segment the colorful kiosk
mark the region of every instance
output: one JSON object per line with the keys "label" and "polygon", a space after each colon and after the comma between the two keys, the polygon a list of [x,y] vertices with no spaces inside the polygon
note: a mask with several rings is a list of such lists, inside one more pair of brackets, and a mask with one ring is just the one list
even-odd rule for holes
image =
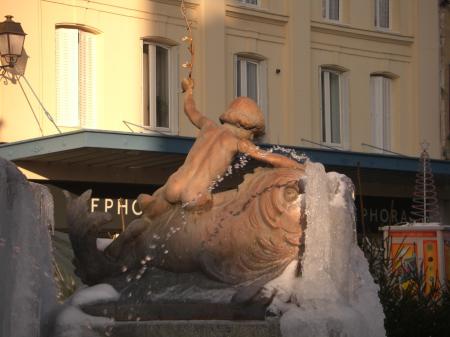
{"label": "colorful kiosk", "polygon": [[406,275],[411,268],[416,268],[424,274],[427,292],[432,285],[438,285],[445,286],[450,280],[450,226],[446,226],[439,223],[430,223],[409,223],[402,225],[398,225],[382,227],[384,240],[385,244],[387,245],[386,250],[395,263],[401,263]]}

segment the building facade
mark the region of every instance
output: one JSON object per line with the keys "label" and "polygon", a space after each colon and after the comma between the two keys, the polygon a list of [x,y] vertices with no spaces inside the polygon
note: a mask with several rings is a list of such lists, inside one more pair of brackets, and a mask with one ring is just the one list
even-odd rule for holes
{"label": "building facade", "polygon": [[[439,0],[186,0],[187,15],[192,25],[195,56],[194,60],[195,98],[199,109],[215,121],[235,96],[249,96],[256,100],[265,114],[267,134],[261,142],[293,146],[324,159],[331,168],[341,168],[356,180],[356,170],[363,169],[363,193],[369,197],[408,197],[413,191],[413,164],[400,156],[418,156],[421,150],[420,143],[427,140],[431,157],[436,160],[444,159],[443,150],[440,75]],[[0,16],[13,15],[27,33],[25,47],[28,58],[23,57],[16,71],[22,71],[63,134],[60,136],[42,108],[33,101],[35,119],[20,87],[25,79],[0,86],[0,117],[3,121],[0,140],[6,144],[0,153],[17,162],[30,179],[123,184],[160,184],[182,161],[190,143],[182,137],[195,137],[196,131],[183,112],[180,82],[188,73],[181,65],[191,59],[186,44],[181,39],[188,34],[178,0],[31,0],[23,1],[3,0],[0,5]],[[113,144],[120,137],[124,139],[134,132],[152,136],[165,146],[140,149],[140,138],[127,139],[108,149],[119,155],[124,151],[167,152],[168,148],[180,146],[179,157],[159,158],[159,166],[118,165],[106,170],[101,164],[118,160],[110,153],[92,163],[92,156],[98,156],[101,151],[77,154],[84,160],[76,161],[63,156],[36,157],[57,148],[62,154],[70,139],[78,139],[79,130],[99,130],[84,132],[85,148],[96,148],[102,142]],[[448,164],[437,161],[438,187],[445,215],[450,198]],[[19,154],[25,144],[31,147]],[[78,164],[76,172],[69,168]],[[93,142],[85,139],[95,135]],[[129,147],[136,141],[136,148]]]}
{"label": "building facade", "polygon": [[[418,0],[312,0],[308,1],[278,0],[197,0],[187,1],[188,17],[192,20],[195,48],[194,77],[196,81],[196,97],[200,110],[215,119],[236,95],[247,95],[256,99],[266,114],[268,132],[265,142],[311,146],[301,139],[353,151],[366,152],[380,151],[361,144],[372,145],[406,155],[418,155],[421,141],[428,140],[432,158],[441,158],[439,103],[439,51],[438,2]],[[186,75],[181,66],[189,57],[186,45],[180,40],[186,33],[179,1],[135,0],[131,1],[31,0],[24,2],[5,0],[0,7],[0,15],[13,14],[27,32],[25,49],[29,57],[25,75],[63,132],[80,128],[129,131],[123,121],[146,126],[164,133],[183,136],[195,136],[195,131],[183,114],[179,82]],[[18,85],[1,86],[0,95],[0,114],[5,123],[0,141],[7,142],[42,136]],[[36,111],[45,136],[58,132],[41,111]]]}

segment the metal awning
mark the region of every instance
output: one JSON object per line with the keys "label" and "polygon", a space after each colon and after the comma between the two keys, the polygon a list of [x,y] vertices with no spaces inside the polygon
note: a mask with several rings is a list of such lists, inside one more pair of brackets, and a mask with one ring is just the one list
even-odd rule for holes
{"label": "metal awning", "polygon": [[[183,162],[195,139],[186,137],[157,135],[140,133],[118,132],[98,130],[80,130],[71,132],[21,141],[0,145],[0,156],[13,162],[20,167],[51,180],[66,181],[86,181],[114,183],[163,184],[169,175],[175,171]],[[394,181],[406,174],[410,177],[414,175],[418,168],[418,158],[344,151],[338,151],[301,147],[290,147],[295,149],[298,154],[305,153],[311,160],[323,163],[327,168],[341,170],[347,174],[356,168],[361,169],[365,173],[363,178],[371,176],[377,185],[388,176]],[[449,185],[450,179],[450,161],[432,160],[431,165],[433,173],[439,180],[437,184]],[[271,145],[261,145],[266,148]]]}
{"label": "metal awning", "polygon": [[93,130],[81,130],[72,132],[37,138],[0,145],[0,156],[13,162],[20,167],[50,180],[67,181],[88,181],[118,183],[156,184],[162,184],[173,171],[182,164],[188,151],[193,143],[194,139],[184,137],[156,136],[144,134]]}

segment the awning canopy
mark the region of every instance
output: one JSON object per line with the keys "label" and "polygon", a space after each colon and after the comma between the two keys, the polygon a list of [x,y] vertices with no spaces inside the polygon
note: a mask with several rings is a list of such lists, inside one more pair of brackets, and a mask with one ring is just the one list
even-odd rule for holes
{"label": "awning canopy", "polygon": [[157,136],[135,133],[127,133],[92,130],[81,130],[77,131],[0,145],[0,156],[13,162],[20,167],[51,180],[66,181],[85,181],[119,183],[160,184],[178,167],[182,164],[193,142],[192,138]]}
{"label": "awning canopy", "polygon": [[[37,138],[0,145],[0,156],[13,162],[18,166],[50,180],[140,184],[163,184],[166,180],[183,162],[195,139],[186,137],[157,135],[140,133],[117,132],[97,130],[80,130],[72,132]],[[343,172],[355,179],[357,169],[366,185],[372,181],[374,185],[396,183],[400,186],[405,183],[410,184],[418,168],[418,158],[377,154],[299,147],[292,147],[299,154],[305,153],[311,160],[323,163],[327,168]],[[436,185],[447,195],[450,183],[450,161],[432,160],[431,166],[436,179]],[[271,145],[262,145],[263,148]]]}

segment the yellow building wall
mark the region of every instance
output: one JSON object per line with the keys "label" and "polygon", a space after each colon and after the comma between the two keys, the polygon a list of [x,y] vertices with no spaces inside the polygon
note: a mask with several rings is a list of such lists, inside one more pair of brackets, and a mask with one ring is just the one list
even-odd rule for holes
{"label": "yellow building wall", "polygon": [[[321,0],[261,0],[258,7],[243,5],[234,0],[186,0],[189,16],[193,21],[195,49],[196,53],[194,75],[196,82],[195,98],[199,109],[215,120],[234,97],[234,69],[233,58],[236,53],[251,53],[264,57],[267,67],[267,142],[309,147],[313,145],[302,140],[321,142],[320,81],[320,66],[331,65],[345,69],[348,82],[349,140],[347,150],[370,152],[374,150],[360,144],[371,143],[372,128],[370,124],[370,74],[383,73],[393,78],[391,117],[391,150],[408,155],[418,155],[420,142],[425,138],[431,145],[429,152],[433,158],[440,158],[439,120],[438,11],[437,0],[391,0],[391,29],[386,31],[375,29],[373,0],[342,0],[342,21],[335,23],[322,18]],[[84,0],[30,0],[24,1],[2,0],[0,4],[0,17],[11,13],[27,33],[25,47],[29,58],[26,70],[26,76],[51,114],[56,113],[55,60],[55,25],[65,23],[86,25],[99,31],[98,66],[98,129],[128,131],[122,120],[143,124],[142,63],[142,37],[163,36],[178,43],[178,61],[180,65],[189,59],[186,45],[180,41],[186,32],[177,0],[105,0],[93,2]],[[8,142],[41,136],[40,132],[19,86],[11,83],[7,85],[0,84],[0,116],[5,123],[0,133],[0,141]],[[178,134],[182,136],[194,136],[196,131],[183,114],[182,95],[178,91]],[[37,104],[33,103],[45,135],[57,132]],[[180,68],[179,80],[188,73]]]}

